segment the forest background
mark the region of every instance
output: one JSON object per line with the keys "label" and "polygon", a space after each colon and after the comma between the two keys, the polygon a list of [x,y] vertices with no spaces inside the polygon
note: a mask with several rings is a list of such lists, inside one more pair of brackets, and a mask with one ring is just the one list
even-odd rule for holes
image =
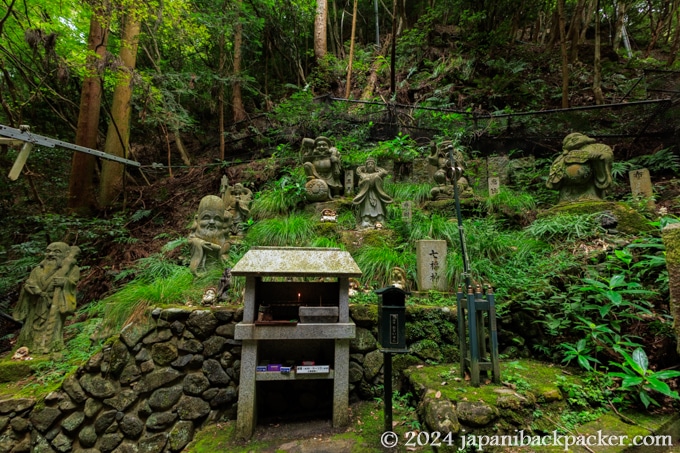
{"label": "forest background", "polygon": [[[131,304],[110,303],[117,292],[138,282],[171,278],[186,260],[186,234],[201,196],[219,193],[221,176],[246,184],[255,194],[252,219],[246,226],[245,245],[231,249],[233,261],[250,245],[347,245],[337,237],[322,239],[302,212],[304,179],[299,170],[298,150],[303,137],[330,136],[349,167],[371,155],[406,165],[428,154],[431,141],[452,140],[472,159],[493,156],[532,157],[532,165],[515,173],[512,186],[496,197],[481,197],[466,223],[474,276],[498,285],[503,314],[530,311],[532,327],[541,331],[529,345],[521,345],[529,354],[594,370],[611,362],[634,372],[626,358],[642,347],[655,373],[677,365],[664,251],[658,232],[662,225],[675,220],[678,170],[677,52],[680,45],[680,0],[610,1],[591,0],[461,1],[304,1],[92,1],[76,5],[67,2],[3,0],[0,22],[0,124],[14,128],[29,124],[32,132],[138,161],[140,170],[65,149],[36,147],[17,181],[6,178],[19,149],[3,145],[0,154],[0,247],[2,308],[10,310],[29,271],[38,262],[47,243],[60,239],[81,246],[80,312],[72,320],[71,338],[88,345],[100,316],[114,316],[120,324],[139,308],[138,303],[167,303],[173,295],[134,294]],[[557,202],[557,194],[544,188],[548,169],[564,135],[580,131],[614,147],[616,185],[608,196],[643,211],[656,232],[610,241],[592,216],[576,215],[541,221],[538,214]],[[355,250],[367,282],[385,283],[394,264],[414,270],[409,246],[418,238],[446,238],[452,250],[458,247],[456,227],[444,215],[416,210],[412,229],[393,220],[391,241]],[[646,200],[632,200],[625,183],[626,171],[643,167],[652,171],[659,211],[645,211]],[[664,374],[632,384],[631,399],[648,407],[650,389],[677,400],[676,384]],[[430,185],[399,183],[389,187],[397,200],[425,201]],[[339,221],[340,229],[353,230],[352,211]],[[453,257],[448,269],[452,282],[462,267]],[[390,217],[402,218],[395,203]],[[189,300],[201,293],[175,295]],[[0,336],[11,345],[12,333]],[[451,303],[438,295],[434,303]]]}

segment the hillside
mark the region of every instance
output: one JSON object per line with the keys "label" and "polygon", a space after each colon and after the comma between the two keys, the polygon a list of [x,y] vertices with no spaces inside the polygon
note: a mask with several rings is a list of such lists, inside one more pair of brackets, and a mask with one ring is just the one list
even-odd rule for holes
{"label": "hillside", "polygon": [[[463,264],[455,207],[429,199],[434,181],[427,178],[426,159],[433,143],[451,140],[463,154],[474,194],[463,203],[463,228],[474,281],[493,285],[498,298],[501,351],[505,362],[529,358],[584,371],[598,390],[580,412],[630,408],[667,413],[677,409],[678,377],[662,379],[669,387],[623,386],[618,372],[632,371],[625,357],[642,348],[651,372],[676,369],[679,357],[670,309],[670,282],[660,227],[680,220],[680,168],[677,88],[680,74],[668,65],[668,48],[657,49],[648,57],[603,49],[602,86],[605,102],[598,106],[593,95],[594,45],[590,32],[569,67],[569,107],[562,107],[560,47],[521,41],[477,48],[455,27],[431,26],[424,37],[406,34],[400,42],[395,92],[391,93],[387,51],[368,44],[358,47],[349,99],[345,99],[347,58],[329,57],[309,67],[305,84],[280,83],[263,102],[261,93],[246,95],[247,119],[228,122],[222,137],[213,105],[218,92],[207,90],[184,104],[194,106],[192,125],[173,132],[146,121],[145,115],[161,115],[136,98],[130,140],[131,156],[142,164],[141,170],[128,168],[117,198],[109,206],[96,206],[86,215],[71,214],[68,197],[71,151],[37,147],[17,182],[6,177],[19,149],[9,148],[0,153],[0,210],[0,311],[12,312],[30,270],[41,260],[47,243],[60,240],[80,247],[77,311],[66,323],[67,350],[29,378],[30,384],[53,385],[88,359],[110,335],[129,322],[147,319],[152,308],[197,307],[206,288],[218,284],[221,271],[193,280],[188,271],[190,252],[187,238],[201,198],[219,194],[223,176],[253,192],[252,217],[243,223],[244,235],[232,238],[226,266],[232,267],[252,245],[339,247],[349,251],[365,273],[359,281],[368,292],[353,300],[354,305],[375,306],[373,290],[390,283],[392,267],[403,267],[412,288],[416,289],[415,242],[421,239],[444,239],[447,243],[446,275],[451,291],[414,292],[410,306],[454,307],[454,289],[462,280]],[[391,171],[384,187],[393,199],[383,230],[359,230],[351,195],[332,202],[339,218],[335,224],[320,224],[315,208],[304,200],[303,139],[327,136],[342,155],[343,170],[349,173],[371,156]],[[564,136],[579,131],[614,150],[613,182],[604,199],[637,212],[644,227],[629,231],[605,229],[601,218],[587,213],[550,217],[559,194],[545,186],[552,163],[561,152]],[[628,171],[649,168],[653,184],[655,208],[631,197]],[[41,110],[31,126],[36,133],[62,138],[73,137]],[[486,181],[491,163],[505,161],[509,169],[498,196],[490,197]],[[224,306],[237,312],[242,303],[243,279],[236,279]],[[10,357],[17,331],[0,334],[2,358]],[[414,201],[412,223],[404,222],[401,202]],[[439,360],[417,356],[417,363],[432,365]],[[408,335],[422,335],[423,326],[414,324]],[[441,355],[442,363],[455,362],[454,353]],[[225,158],[220,158],[220,137],[225,138]],[[381,390],[376,385],[365,392],[375,396]],[[184,163],[180,146],[191,161]],[[511,384],[521,383],[521,371]],[[651,394],[659,407],[645,399]]]}

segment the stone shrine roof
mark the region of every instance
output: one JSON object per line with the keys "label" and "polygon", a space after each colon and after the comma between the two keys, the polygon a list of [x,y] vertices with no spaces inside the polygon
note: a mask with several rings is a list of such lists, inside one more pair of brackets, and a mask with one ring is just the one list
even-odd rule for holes
{"label": "stone shrine roof", "polygon": [[280,276],[303,277],[307,276],[316,277],[357,277],[361,275],[361,271],[349,252],[336,248],[274,247],[252,247],[236,264],[230,272],[235,276]]}

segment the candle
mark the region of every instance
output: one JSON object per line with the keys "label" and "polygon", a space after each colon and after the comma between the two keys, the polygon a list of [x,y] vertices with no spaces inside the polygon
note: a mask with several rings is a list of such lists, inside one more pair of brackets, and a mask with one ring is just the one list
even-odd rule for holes
{"label": "candle", "polygon": [[298,302],[299,304],[301,299],[301,295],[299,292],[298,294]]}

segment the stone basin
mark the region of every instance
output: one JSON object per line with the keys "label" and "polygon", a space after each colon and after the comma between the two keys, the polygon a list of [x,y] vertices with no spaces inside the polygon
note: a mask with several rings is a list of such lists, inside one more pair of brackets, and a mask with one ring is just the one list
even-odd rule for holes
{"label": "stone basin", "polygon": [[334,323],[338,322],[338,306],[320,306],[316,307],[304,306],[300,306],[298,315],[301,323]]}

